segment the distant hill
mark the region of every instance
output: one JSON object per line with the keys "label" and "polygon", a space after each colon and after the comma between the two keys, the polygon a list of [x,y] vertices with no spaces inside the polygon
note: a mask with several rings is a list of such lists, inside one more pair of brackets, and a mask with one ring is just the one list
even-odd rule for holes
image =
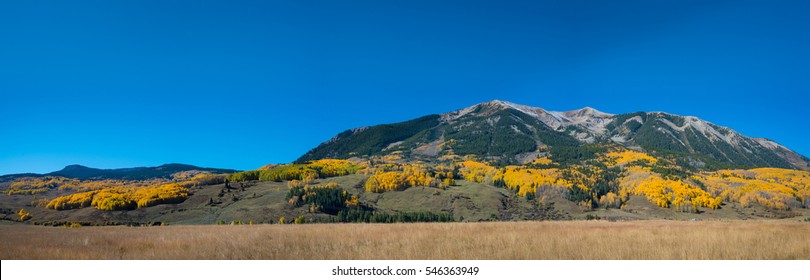
{"label": "distant hill", "polygon": [[602,112],[589,107],[577,110],[562,112],[527,106],[504,101],[494,100],[440,115],[430,115],[399,123],[357,128],[344,131],[300,157],[297,162],[326,158],[347,158],[396,153],[415,158],[434,158],[446,155],[476,155],[490,161],[498,161],[508,164],[521,163],[522,159],[535,157],[548,151],[560,162],[581,156],[595,146],[616,145],[657,155],[675,158],[685,167],[697,169],[774,167],[809,170],[810,164],[809,159],[771,140],[747,137],[729,128],[716,125],[696,117],[675,115],[661,112],[640,112],[616,115]]}
{"label": "distant hill", "polygon": [[82,179],[80,180],[91,179],[100,180],[107,179],[130,180],[143,180],[155,178],[171,178],[174,173],[194,170],[208,172],[216,174],[225,174],[237,172],[237,170],[199,167],[191,165],[173,163],[171,164],[166,164],[155,167],[142,167],[111,169],[101,169],[88,167],[80,165],[68,165],[61,170],[43,174],[35,174],[31,173],[19,174],[13,174],[0,176],[0,179],[5,180],[24,177],[59,176],[69,178]]}

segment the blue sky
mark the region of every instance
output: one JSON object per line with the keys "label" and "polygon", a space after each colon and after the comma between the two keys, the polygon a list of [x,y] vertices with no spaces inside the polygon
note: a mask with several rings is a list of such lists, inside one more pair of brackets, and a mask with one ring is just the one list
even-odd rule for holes
{"label": "blue sky", "polygon": [[809,156],[807,109],[810,84],[810,3],[803,1],[432,1],[0,1],[0,173],[49,172],[74,163],[103,168],[158,165],[171,162],[249,170],[268,163],[288,162],[347,128],[408,120],[423,115],[450,111],[496,98],[557,111],[589,106],[611,113],[658,111],[697,116],[754,137],[767,137]]}

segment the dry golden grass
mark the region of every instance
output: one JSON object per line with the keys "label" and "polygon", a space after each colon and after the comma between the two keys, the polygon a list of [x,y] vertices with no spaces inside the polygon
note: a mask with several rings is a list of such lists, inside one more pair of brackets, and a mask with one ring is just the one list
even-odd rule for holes
{"label": "dry golden grass", "polygon": [[621,222],[587,221],[513,222],[426,224],[338,224],[221,226],[211,225],[151,227],[105,227],[59,228],[24,226],[0,226],[0,259],[7,259],[810,259],[810,224],[792,221],[731,221],[727,222],[645,221]]}

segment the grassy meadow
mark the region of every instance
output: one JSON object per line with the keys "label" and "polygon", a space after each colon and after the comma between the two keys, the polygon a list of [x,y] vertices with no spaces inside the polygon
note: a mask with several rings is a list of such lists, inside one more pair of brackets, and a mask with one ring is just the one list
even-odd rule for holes
{"label": "grassy meadow", "polygon": [[493,259],[497,260],[574,259],[810,259],[810,223],[784,220],[736,221],[651,221],[578,221],[386,224],[225,225],[177,225],[158,227],[88,227],[74,228],[8,225],[0,226],[0,259],[302,259],[306,260],[329,259]]}

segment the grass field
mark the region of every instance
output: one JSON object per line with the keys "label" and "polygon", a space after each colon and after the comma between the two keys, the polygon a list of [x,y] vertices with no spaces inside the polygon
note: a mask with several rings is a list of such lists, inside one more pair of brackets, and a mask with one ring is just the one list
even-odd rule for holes
{"label": "grass field", "polygon": [[460,223],[438,224],[335,224],[218,226],[214,225],[152,227],[94,227],[72,228],[26,226],[0,226],[0,259],[810,259],[810,223],[791,221],[701,221],[695,222],[658,220],[618,222],[594,221]]}

